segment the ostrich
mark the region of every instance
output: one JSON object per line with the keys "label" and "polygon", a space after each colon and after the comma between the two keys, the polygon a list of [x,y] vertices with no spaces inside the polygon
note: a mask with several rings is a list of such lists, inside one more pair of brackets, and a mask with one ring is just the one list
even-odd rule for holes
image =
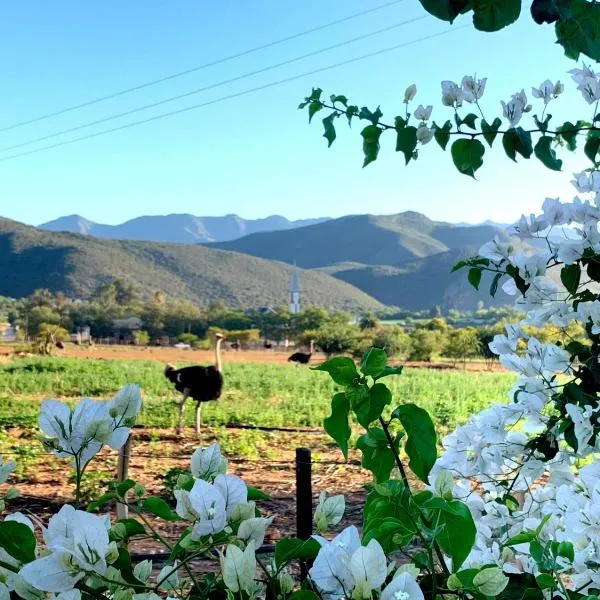
{"label": "ostrich", "polygon": [[310,353],[297,352],[293,354],[288,358],[288,362],[294,362],[298,365],[299,364],[307,364],[310,362],[312,355],[314,351],[314,340],[310,340]]}
{"label": "ostrich", "polygon": [[193,366],[177,369],[172,365],[167,365],[165,369],[165,376],[174,384],[176,390],[183,394],[182,399],[179,404],[178,422],[176,429],[177,436],[182,434],[183,413],[186,400],[190,397],[197,402],[195,413],[195,427],[196,433],[200,434],[201,414],[201,403],[216,400],[220,397],[223,384],[221,356],[220,352],[223,335],[216,333],[215,338],[215,364],[207,366]]}

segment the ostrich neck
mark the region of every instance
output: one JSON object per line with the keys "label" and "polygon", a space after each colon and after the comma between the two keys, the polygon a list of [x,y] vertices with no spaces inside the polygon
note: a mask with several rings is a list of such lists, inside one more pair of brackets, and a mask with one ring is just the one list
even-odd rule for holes
{"label": "ostrich neck", "polygon": [[222,340],[218,339],[216,342],[215,349],[215,365],[217,369],[218,372],[222,372],[221,351],[220,353]]}

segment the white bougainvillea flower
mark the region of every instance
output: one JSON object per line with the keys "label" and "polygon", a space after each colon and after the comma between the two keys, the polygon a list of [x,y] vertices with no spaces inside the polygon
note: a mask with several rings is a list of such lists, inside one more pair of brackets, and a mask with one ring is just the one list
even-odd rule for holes
{"label": "white bougainvillea flower", "polygon": [[110,523],[109,517],[100,517],[83,511],[75,510],[71,505],[66,505],[49,520],[48,528],[43,530],[43,537],[50,554],[29,563],[22,568],[19,573],[26,583],[41,591],[58,593],[70,591],[77,582],[90,572],[104,575],[108,567],[106,557],[110,550],[108,531]]}
{"label": "white bougainvillea flower", "polygon": [[237,534],[238,539],[248,544],[253,541],[255,548],[260,548],[263,544],[266,532],[272,522],[274,517],[262,518],[264,517],[253,517],[242,522],[239,527]]}
{"label": "white bougainvillea flower", "polygon": [[211,484],[198,478],[189,492],[184,490],[175,490],[174,494],[177,501],[175,510],[179,516],[195,524],[191,535],[193,540],[204,536],[218,533],[224,530],[227,523],[226,501],[221,491]]}
{"label": "white bougainvillea flower", "polygon": [[238,505],[247,502],[247,488],[244,482],[238,477],[234,475],[220,474],[215,478],[214,487],[223,495],[227,517],[230,518]]}
{"label": "white bougainvillea flower", "polygon": [[471,76],[464,76],[461,85],[464,100],[470,103],[478,101],[484,94],[487,78],[483,78],[479,80]]}
{"label": "white bougainvillea flower", "polygon": [[403,572],[399,576],[394,578],[390,584],[381,592],[380,600],[424,600],[424,596],[422,591],[414,578],[407,572]]}
{"label": "white bougainvillea flower", "polygon": [[426,108],[422,105],[419,105],[417,109],[416,108],[414,112],[414,116],[417,120],[424,121],[428,121],[431,117],[433,106],[429,104]]}
{"label": "white bougainvillea flower", "polygon": [[546,105],[553,99],[557,98],[564,90],[564,85],[559,81],[555,84],[549,80],[545,80],[538,88],[532,87],[532,94],[534,98],[542,99]]}
{"label": "white bougainvillea flower", "polygon": [[417,140],[423,145],[427,144],[432,140],[434,136],[434,132],[433,128],[429,128],[425,123],[421,123],[418,127],[416,133]]}
{"label": "white bougainvillea flower", "polygon": [[592,104],[596,102],[600,99],[600,81],[596,73],[585,64],[582,69],[574,69],[568,72],[572,75],[573,80],[577,83],[577,88],[582,94],[588,104]]}
{"label": "white bougainvillea flower", "polygon": [[406,88],[404,95],[404,103],[407,103],[413,100],[416,95],[417,91],[417,86],[414,84],[412,84]]}
{"label": "white bougainvillea flower", "polygon": [[456,108],[461,106],[464,98],[464,94],[461,88],[453,81],[446,80],[442,82],[442,105]]}
{"label": "white bougainvillea flower", "polygon": [[256,570],[257,566],[255,554],[255,547],[253,542],[251,541],[244,551],[234,545],[228,545],[224,555],[220,554],[221,569],[224,582],[228,589],[235,594],[241,591],[246,591],[248,594],[254,587],[254,580],[256,576]]}
{"label": "white bougainvillea flower", "polygon": [[387,577],[388,573],[386,556],[380,544],[373,538],[366,547],[361,546],[352,555],[350,561],[350,570],[355,583],[354,589],[352,597],[358,600],[366,600],[372,597],[372,592],[380,589]]}
{"label": "white bougainvillea flower", "polygon": [[64,403],[54,400],[44,400],[38,422],[44,436],[41,443],[60,457],[78,457],[79,466],[84,467],[105,443],[114,449],[122,448],[130,433],[130,428],[135,422],[135,418],[141,406],[141,398],[138,386],[126,386],[110,402],[96,401],[85,398],[78,403],[74,410]]}
{"label": "white bougainvillea flower", "polygon": [[585,409],[573,404],[566,404],[565,409],[574,424],[574,431],[578,446],[577,452],[582,455],[588,454],[594,449],[587,444],[595,431],[590,419],[593,414],[593,410],[591,406],[586,406]]}
{"label": "white bougainvillea flower", "polygon": [[501,102],[503,109],[503,116],[507,119],[512,127],[516,127],[519,123],[524,113],[531,111],[531,107],[527,102],[527,97],[523,89],[521,92],[513,95],[511,100],[507,103],[503,101]]}
{"label": "white bougainvillea flower", "polygon": [[327,498],[326,494],[323,490],[319,497],[319,502],[314,514],[314,522],[318,532],[323,533],[327,530],[329,526],[338,524],[341,520],[345,511],[345,499],[343,495],[338,495]]}
{"label": "white bougainvillea flower", "polygon": [[228,464],[227,460],[222,455],[219,443],[214,443],[206,449],[199,448],[194,452],[191,458],[191,472],[194,478],[212,481],[217,475],[226,473]]}
{"label": "white bougainvillea flower", "polygon": [[501,241],[499,237],[495,236],[492,240],[486,243],[480,247],[478,252],[479,256],[485,258],[497,264],[501,263],[504,260],[508,260],[508,257],[513,253],[514,247],[512,244]]}

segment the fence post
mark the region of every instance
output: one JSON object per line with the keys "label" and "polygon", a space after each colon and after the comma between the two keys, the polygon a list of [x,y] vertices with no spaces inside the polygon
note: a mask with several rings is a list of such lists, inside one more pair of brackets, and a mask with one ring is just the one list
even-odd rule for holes
{"label": "fence post", "polygon": [[[132,439],[132,433],[130,433],[125,443],[119,451],[118,464],[117,470],[118,468],[117,478],[119,482],[125,481],[128,477],[128,471],[131,451]],[[117,519],[121,519],[128,518],[128,507],[121,503],[117,503],[116,508]]]}
{"label": "fence post", "polygon": [[[297,537],[302,540],[306,540],[310,538],[313,532],[312,482],[311,473],[311,451],[306,448],[296,448],[296,492],[297,504],[296,523]],[[301,570],[303,578],[308,575],[308,568],[304,561],[301,565]]]}

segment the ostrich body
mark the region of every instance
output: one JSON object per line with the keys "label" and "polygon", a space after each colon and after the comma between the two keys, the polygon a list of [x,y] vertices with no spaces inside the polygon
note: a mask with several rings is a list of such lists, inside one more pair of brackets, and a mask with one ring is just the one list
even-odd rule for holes
{"label": "ostrich body", "polygon": [[293,354],[288,358],[288,362],[294,362],[298,365],[299,364],[307,364],[310,362],[312,355],[314,351],[314,340],[311,340],[310,345],[310,353],[297,352]]}
{"label": "ostrich body", "polygon": [[177,369],[172,365],[167,365],[165,372],[166,378],[174,384],[177,391],[184,395],[179,403],[178,423],[176,429],[177,436],[182,434],[183,414],[186,399],[191,398],[196,401],[195,418],[195,427],[196,433],[200,433],[202,403],[217,400],[221,395],[223,384],[221,356],[220,351],[223,338],[222,334],[216,334],[215,355],[215,364],[206,366],[193,366]]}

